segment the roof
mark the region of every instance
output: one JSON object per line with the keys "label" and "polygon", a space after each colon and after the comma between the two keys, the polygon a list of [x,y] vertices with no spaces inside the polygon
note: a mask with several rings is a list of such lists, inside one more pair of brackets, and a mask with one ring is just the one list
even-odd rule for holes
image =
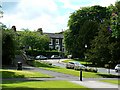
{"label": "roof", "polygon": [[51,38],[63,38],[63,34],[50,33],[43,33],[46,34]]}

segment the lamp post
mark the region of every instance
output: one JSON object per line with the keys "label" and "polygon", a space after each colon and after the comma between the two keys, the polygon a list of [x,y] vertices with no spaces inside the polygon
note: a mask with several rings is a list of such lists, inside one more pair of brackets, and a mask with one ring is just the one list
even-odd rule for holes
{"label": "lamp post", "polygon": [[[85,44],[85,51],[87,48],[87,44]],[[87,58],[86,54],[85,56],[85,60]],[[87,63],[86,61],[86,65],[87,67]]]}
{"label": "lamp post", "polygon": [[111,65],[111,61],[109,61],[108,64],[108,72],[110,75],[110,70],[111,66],[109,65]]}

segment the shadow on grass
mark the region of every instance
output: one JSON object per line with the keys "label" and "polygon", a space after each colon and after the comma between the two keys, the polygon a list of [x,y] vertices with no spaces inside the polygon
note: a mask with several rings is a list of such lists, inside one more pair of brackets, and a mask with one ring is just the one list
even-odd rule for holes
{"label": "shadow on grass", "polygon": [[120,75],[116,75],[108,74],[99,74],[99,73],[96,75],[102,76],[104,78],[120,78]]}
{"label": "shadow on grass", "polygon": [[3,85],[2,88],[2,90],[48,90],[50,89],[45,89],[35,88],[25,87],[21,86],[23,87],[10,88],[9,86],[5,85]]}
{"label": "shadow on grass", "polygon": [[26,76],[22,75],[17,74],[16,76],[15,72],[7,71],[1,71],[2,73],[2,78],[24,78]]}
{"label": "shadow on grass", "polygon": [[[3,80],[2,83],[3,84],[13,84],[16,83],[14,84],[18,83],[29,82],[34,81],[45,81],[43,80],[30,80],[28,81],[27,79],[25,80]],[[2,85],[4,86],[6,85]]]}

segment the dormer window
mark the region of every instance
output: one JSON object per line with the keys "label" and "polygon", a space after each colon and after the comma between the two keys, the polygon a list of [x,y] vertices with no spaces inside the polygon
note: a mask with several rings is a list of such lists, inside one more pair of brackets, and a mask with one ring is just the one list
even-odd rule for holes
{"label": "dormer window", "polygon": [[59,44],[59,39],[56,39],[56,44]]}

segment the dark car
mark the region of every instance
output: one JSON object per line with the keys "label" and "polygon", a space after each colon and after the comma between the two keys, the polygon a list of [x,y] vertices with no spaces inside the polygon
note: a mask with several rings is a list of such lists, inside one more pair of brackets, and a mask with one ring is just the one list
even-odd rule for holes
{"label": "dark car", "polygon": [[40,55],[36,56],[36,59],[39,60],[44,60],[48,59],[48,58],[42,55]]}
{"label": "dark car", "polygon": [[53,55],[52,54],[51,59],[60,59],[62,58],[58,55]]}

